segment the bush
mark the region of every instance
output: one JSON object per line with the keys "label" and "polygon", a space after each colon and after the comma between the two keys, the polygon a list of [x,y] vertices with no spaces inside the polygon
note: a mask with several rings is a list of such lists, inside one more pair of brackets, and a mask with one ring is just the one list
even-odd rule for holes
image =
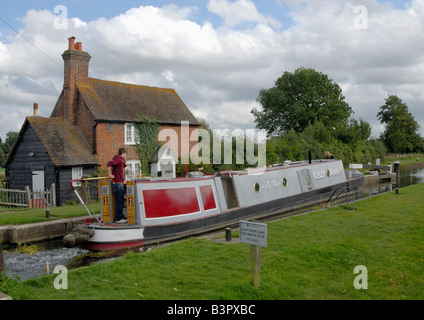
{"label": "bush", "polygon": [[345,164],[352,163],[364,163],[371,162],[378,158],[383,160],[387,152],[383,142],[379,139],[369,139],[370,131],[367,122],[352,120],[345,126],[337,129],[325,127],[322,123],[316,123],[307,127],[303,133],[298,133],[292,130],[281,136],[272,138],[267,141],[267,165],[280,163],[285,160],[298,161],[307,159],[310,150],[313,159],[320,159],[324,158],[325,151],[329,151],[334,154],[336,159],[341,159]]}

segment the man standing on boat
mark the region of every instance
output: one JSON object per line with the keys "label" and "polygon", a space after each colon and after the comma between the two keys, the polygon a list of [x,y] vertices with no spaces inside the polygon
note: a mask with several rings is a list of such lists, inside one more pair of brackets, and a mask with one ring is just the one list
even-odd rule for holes
{"label": "man standing on boat", "polygon": [[127,165],[126,158],[127,154],[127,150],[124,148],[120,148],[117,155],[114,156],[112,161],[109,161],[107,165],[109,174],[109,178],[111,178],[113,182],[113,189],[115,196],[115,223],[126,223],[127,221],[124,217],[122,213],[124,201],[124,190],[125,172],[125,168]]}

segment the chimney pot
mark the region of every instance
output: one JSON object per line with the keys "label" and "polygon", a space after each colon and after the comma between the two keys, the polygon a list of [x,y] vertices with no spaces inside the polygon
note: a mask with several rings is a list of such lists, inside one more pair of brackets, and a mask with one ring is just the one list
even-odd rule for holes
{"label": "chimney pot", "polygon": [[38,116],[38,103],[34,103],[33,106],[33,114],[34,116]]}
{"label": "chimney pot", "polygon": [[76,50],[82,51],[82,42],[77,42],[76,45]]}
{"label": "chimney pot", "polygon": [[69,38],[68,39],[69,43],[68,50],[74,50],[75,48],[75,39],[77,39],[73,36]]}

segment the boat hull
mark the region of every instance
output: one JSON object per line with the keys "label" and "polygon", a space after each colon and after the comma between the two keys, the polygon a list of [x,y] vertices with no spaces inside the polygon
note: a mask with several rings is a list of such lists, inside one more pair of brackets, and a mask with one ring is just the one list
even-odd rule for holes
{"label": "boat hull", "polygon": [[353,193],[346,195],[342,194],[338,201],[347,201],[362,191],[364,180],[363,176],[329,186],[278,199],[255,205],[248,206],[240,208],[235,208],[221,212],[205,217],[192,219],[188,218],[184,221],[147,226],[125,226],[114,224],[103,225],[99,224],[93,224],[87,227],[95,229],[95,235],[87,242],[81,246],[85,248],[94,251],[117,250],[141,247],[162,242],[170,241],[232,226],[237,226],[240,220],[266,220],[298,214],[321,206],[334,194],[338,191],[348,190]]}
{"label": "boat hull", "polygon": [[143,228],[136,226],[123,226],[115,224],[108,225],[96,224],[92,224],[84,227],[94,230],[94,236],[90,238],[90,240],[80,245],[80,247],[86,249],[94,251],[99,251],[120,250],[125,249],[142,247],[144,244]]}

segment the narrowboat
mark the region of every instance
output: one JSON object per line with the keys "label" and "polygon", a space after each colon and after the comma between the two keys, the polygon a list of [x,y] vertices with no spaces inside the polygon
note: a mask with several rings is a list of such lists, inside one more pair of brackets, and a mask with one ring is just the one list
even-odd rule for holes
{"label": "narrowboat", "polygon": [[105,180],[101,181],[101,219],[97,222],[89,223],[83,226],[89,229],[92,235],[81,247],[95,251],[134,248],[200,234],[238,224],[240,220],[263,220],[297,213],[325,204],[332,197],[353,197],[362,191],[364,176],[356,171],[345,171],[341,160],[315,160],[313,161],[290,162],[261,169],[251,169],[243,171],[223,171],[213,175],[204,175],[199,172],[188,173],[184,178],[167,179],[163,178],[141,178],[126,182],[126,196],[124,212],[128,222],[124,223],[114,223],[114,198],[111,181]]}

